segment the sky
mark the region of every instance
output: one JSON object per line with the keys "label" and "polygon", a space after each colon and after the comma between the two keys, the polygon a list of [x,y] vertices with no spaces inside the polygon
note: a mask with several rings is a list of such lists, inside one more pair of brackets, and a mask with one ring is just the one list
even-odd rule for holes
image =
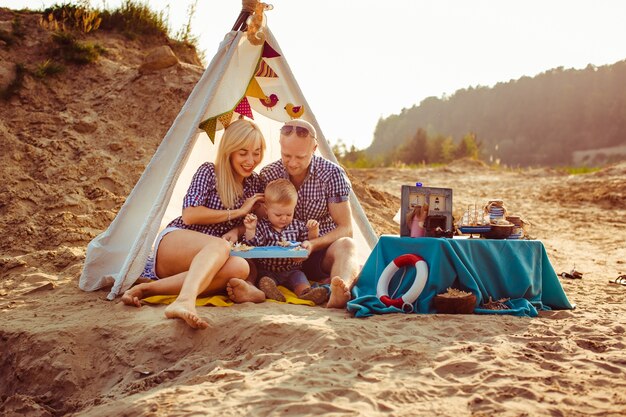
{"label": "sky", "polygon": [[[451,96],[456,90],[473,86],[489,86],[526,76],[533,76],[552,68],[583,68],[590,64],[600,66],[626,59],[626,1],[620,0],[420,0],[265,0],[275,7],[266,13],[268,25],[274,35],[327,139],[334,144],[340,138],[346,145],[364,149],[371,143],[378,120],[418,104],[427,97]],[[192,34],[198,37],[200,49],[205,51],[208,64],[224,36],[232,27],[241,8],[241,0],[198,0],[192,23]],[[195,0],[149,0],[148,4],[155,11],[166,11],[173,34],[184,26],[188,18],[188,8]],[[1,7],[39,9],[65,1],[31,0],[0,0]],[[122,0],[91,0],[91,6],[115,8]]]}

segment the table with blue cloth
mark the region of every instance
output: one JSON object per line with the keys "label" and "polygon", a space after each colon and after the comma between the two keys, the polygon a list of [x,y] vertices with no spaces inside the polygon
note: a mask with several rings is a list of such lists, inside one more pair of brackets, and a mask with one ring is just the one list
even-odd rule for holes
{"label": "table with blue cloth", "polygon": [[[357,317],[366,317],[377,314],[402,312],[399,308],[385,306],[376,295],[377,282],[382,272],[396,257],[405,254],[415,254],[421,256],[428,265],[429,273],[425,288],[412,306],[415,313],[436,313],[432,302],[435,296],[446,292],[448,288],[455,288],[475,294],[477,298],[475,312],[481,314],[505,314],[534,317],[538,315],[538,310],[573,309],[549,260],[543,244],[535,240],[511,240],[416,238],[383,235],[368,258],[352,291],[353,298],[348,304],[348,309]],[[400,296],[409,289],[415,278],[415,268],[408,267],[396,272],[389,285],[389,297],[394,298]],[[490,298],[494,300],[509,298],[505,304],[510,308],[503,310],[493,310],[478,308]]]}

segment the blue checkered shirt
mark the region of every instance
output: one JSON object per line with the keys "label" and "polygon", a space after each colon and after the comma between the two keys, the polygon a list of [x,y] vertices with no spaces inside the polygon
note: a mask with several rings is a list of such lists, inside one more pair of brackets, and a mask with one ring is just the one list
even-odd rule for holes
{"label": "blue checkered shirt", "polygon": [[[183,208],[190,207],[204,206],[210,209],[219,210],[226,210],[218,194],[216,186],[216,179],[215,164],[207,162],[201,165],[194,175],[186,195],[183,201]],[[210,235],[220,237],[230,230],[234,227],[242,224],[243,218],[234,219],[230,221],[213,224],[195,224],[189,225],[184,223],[181,216],[169,223],[167,227],[174,227],[197,231]],[[254,173],[249,177],[245,178],[243,184],[243,196],[235,205],[234,209],[240,208],[246,199],[253,196],[256,193],[262,192],[263,188],[258,174]]]}
{"label": "blue checkered shirt", "polygon": [[[307,177],[298,191],[298,200],[295,210],[295,218],[305,222],[311,219],[318,220],[320,227],[320,236],[324,235],[338,227],[330,215],[328,208],[328,203],[338,203],[348,201],[351,189],[351,185],[344,170],[337,165],[315,154],[312,159]],[[261,170],[260,174],[263,186],[276,179],[283,178],[290,179],[281,159],[268,165]]]}
{"label": "blue checkered shirt", "polygon": [[[250,240],[245,239],[245,234],[243,242],[249,245],[256,246],[279,246],[279,242],[284,240],[292,242],[302,242],[308,239],[308,230],[305,222],[295,219],[280,232],[273,228],[270,222],[266,219],[259,219],[257,223],[256,232],[254,238]],[[273,272],[291,271],[302,267],[302,262],[295,261],[294,258],[261,258],[255,260],[262,269]]]}

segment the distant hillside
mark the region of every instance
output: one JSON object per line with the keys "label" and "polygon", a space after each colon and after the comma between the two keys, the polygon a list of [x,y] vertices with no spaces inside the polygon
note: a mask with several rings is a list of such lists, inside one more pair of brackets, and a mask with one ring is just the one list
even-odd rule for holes
{"label": "distant hillside", "polygon": [[[370,156],[388,154],[414,136],[420,127],[430,135],[452,136],[457,143],[468,132],[473,132],[482,143],[482,154],[484,158],[499,158],[503,163],[515,165],[548,165],[573,163],[573,152],[607,148],[617,148],[626,143],[626,60],[610,65],[598,67],[589,65],[583,70],[565,69],[561,67],[547,71],[532,78],[526,77],[498,84],[491,88],[481,87],[458,90],[453,96],[441,98],[430,97],[413,107],[379,121],[375,131],[373,143],[365,152]],[[594,153],[608,159],[619,158],[619,154],[612,156],[602,153]],[[592,163],[600,161],[588,158],[583,161],[576,159],[577,163]]]}

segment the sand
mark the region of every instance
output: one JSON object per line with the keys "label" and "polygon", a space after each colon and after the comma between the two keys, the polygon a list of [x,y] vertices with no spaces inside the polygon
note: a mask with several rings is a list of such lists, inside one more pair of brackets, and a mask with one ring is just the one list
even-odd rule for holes
{"label": "sand", "polygon": [[[141,44],[110,35],[97,35],[111,53],[94,66],[75,70],[43,82],[27,77],[24,90],[8,102],[0,102],[0,228],[0,415],[56,416],[69,414],[90,416],[265,415],[403,416],[408,415],[479,416],[553,415],[557,416],[626,415],[626,286],[610,285],[608,280],[626,272],[626,164],[618,164],[592,174],[571,176],[551,168],[518,169],[495,168],[465,161],[438,168],[349,170],[354,186],[377,233],[398,233],[398,226],[390,220],[399,207],[400,185],[421,181],[424,185],[453,188],[456,217],[468,205],[502,197],[509,211],[530,221],[532,238],[542,240],[557,273],[575,268],[584,274],[581,280],[560,279],[575,311],[547,311],[532,319],[504,316],[387,315],[355,320],[347,311],[271,303],[199,308],[200,315],[211,324],[208,330],[196,331],[177,320],[165,320],[162,305],[134,308],[106,300],[107,290],[85,293],[77,287],[87,243],[112,221],[201,72],[201,68],[184,64],[137,78]],[[33,23],[22,59],[38,63],[45,50],[43,30]],[[15,49],[0,48],[0,63],[16,62]],[[11,12],[0,10],[0,20],[10,20]]]}

